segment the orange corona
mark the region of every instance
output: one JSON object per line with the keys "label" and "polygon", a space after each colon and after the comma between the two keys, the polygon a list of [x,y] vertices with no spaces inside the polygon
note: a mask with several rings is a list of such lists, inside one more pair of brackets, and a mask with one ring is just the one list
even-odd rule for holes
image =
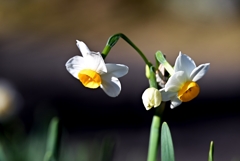
{"label": "orange corona", "polygon": [[92,70],[88,69],[83,69],[85,70],[81,70],[78,75],[79,80],[81,81],[84,86],[90,88],[94,89],[99,87],[101,83],[101,79],[100,75],[96,72]]}
{"label": "orange corona", "polygon": [[200,89],[197,83],[192,81],[189,81],[185,83],[184,84],[180,90],[179,89],[178,96],[179,100],[183,101],[181,102],[186,102],[190,101],[196,97],[199,94],[200,90]]}

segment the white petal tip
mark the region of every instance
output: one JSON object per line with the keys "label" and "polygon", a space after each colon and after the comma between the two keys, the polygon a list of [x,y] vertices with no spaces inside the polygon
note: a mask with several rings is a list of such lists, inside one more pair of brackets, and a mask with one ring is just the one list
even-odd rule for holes
{"label": "white petal tip", "polygon": [[175,107],[175,106],[171,104],[170,107],[172,109],[176,108]]}
{"label": "white petal tip", "polygon": [[170,107],[172,109],[173,109],[180,105],[182,103],[178,104],[172,104],[172,101]]}
{"label": "white petal tip", "polygon": [[100,86],[108,96],[112,97],[116,97],[120,94],[121,90],[121,84],[119,80],[115,77],[112,77],[112,78],[104,80],[104,78],[102,84]]}
{"label": "white petal tip", "polygon": [[76,39],[76,43],[77,45],[84,44],[85,46],[85,43],[81,41],[77,40]]}
{"label": "white petal tip", "polygon": [[110,94],[106,93],[108,96],[113,98],[119,96],[120,93],[115,94],[114,92],[114,94]]}
{"label": "white petal tip", "polygon": [[206,63],[205,65],[207,66],[207,70],[209,70],[210,64],[211,63]]}
{"label": "white petal tip", "polygon": [[148,112],[152,107],[145,107]]}
{"label": "white petal tip", "polygon": [[80,43],[82,41],[76,40],[76,44]]}
{"label": "white petal tip", "polygon": [[102,88],[103,87],[101,87],[104,91],[108,96],[114,98],[118,96],[119,96],[121,89],[118,90],[114,89],[116,90],[111,89],[107,89],[107,90]]}

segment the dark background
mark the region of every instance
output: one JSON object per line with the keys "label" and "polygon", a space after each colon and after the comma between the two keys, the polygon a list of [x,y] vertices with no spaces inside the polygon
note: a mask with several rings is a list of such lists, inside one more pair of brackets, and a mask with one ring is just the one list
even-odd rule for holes
{"label": "dark background", "polygon": [[[6,127],[16,120],[21,122],[23,130],[28,133],[37,121],[48,122],[52,115],[58,116],[71,139],[90,141],[92,136],[104,133],[117,136],[118,142],[114,160],[146,160],[149,131],[154,110],[146,111],[142,103],[141,96],[143,92],[148,86],[148,82],[145,76],[145,65],[138,54],[124,41],[120,40],[111,51],[105,61],[113,63],[121,63],[129,66],[129,73],[121,78],[122,90],[120,95],[115,98],[108,97],[101,89],[93,90],[84,88],[80,82],[69,74],[65,68],[65,64],[68,59],[76,55],[81,55],[76,45],[75,39],[84,41],[92,51],[102,51],[110,35],[121,32],[130,38],[146,55],[154,63],[154,55],[157,50],[161,50],[167,57],[170,63],[174,64],[180,50],[194,59],[197,65],[204,63],[210,63],[210,70],[199,82],[201,89],[200,95],[191,102],[185,103],[173,110],[167,105],[163,119],[168,122],[171,130],[175,147],[176,160],[207,160],[209,144],[212,139],[215,143],[215,158],[219,161],[231,160],[240,158],[240,125],[239,91],[240,31],[240,7],[238,1],[231,0],[211,1],[196,0],[192,1],[183,0],[179,1],[175,0],[128,1],[124,0],[109,1],[77,0],[34,1],[26,0],[21,1],[11,0],[9,1],[0,1],[0,77],[13,85],[14,91],[18,93],[18,98],[15,104],[18,109],[13,117],[5,118],[2,124]],[[11,131],[17,135],[18,131]]]}

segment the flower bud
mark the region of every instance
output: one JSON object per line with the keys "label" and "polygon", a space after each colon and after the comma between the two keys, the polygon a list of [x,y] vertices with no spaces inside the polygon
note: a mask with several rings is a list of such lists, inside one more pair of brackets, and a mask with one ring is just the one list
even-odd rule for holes
{"label": "flower bud", "polygon": [[155,88],[150,87],[152,88],[147,88],[144,92],[142,96],[143,103],[146,109],[147,110],[151,109],[153,107],[158,107],[161,103],[162,99],[160,91]]}
{"label": "flower bud", "polygon": [[145,68],[145,72],[146,78],[150,79],[150,70],[148,65],[146,64]]}

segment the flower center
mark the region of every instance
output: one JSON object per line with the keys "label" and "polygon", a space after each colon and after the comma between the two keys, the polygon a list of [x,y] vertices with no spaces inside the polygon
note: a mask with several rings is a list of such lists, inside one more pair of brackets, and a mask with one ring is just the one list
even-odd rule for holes
{"label": "flower center", "polygon": [[187,102],[191,100],[197,96],[199,94],[200,90],[200,89],[197,83],[192,81],[189,81],[185,83],[179,91],[178,94],[179,101],[180,99],[183,102]]}
{"label": "flower center", "polygon": [[92,70],[88,69],[83,69],[85,70],[81,70],[78,75],[79,80],[80,80],[85,87],[92,88],[92,89],[97,88],[99,87],[101,83],[101,79],[100,75],[96,72]]}

